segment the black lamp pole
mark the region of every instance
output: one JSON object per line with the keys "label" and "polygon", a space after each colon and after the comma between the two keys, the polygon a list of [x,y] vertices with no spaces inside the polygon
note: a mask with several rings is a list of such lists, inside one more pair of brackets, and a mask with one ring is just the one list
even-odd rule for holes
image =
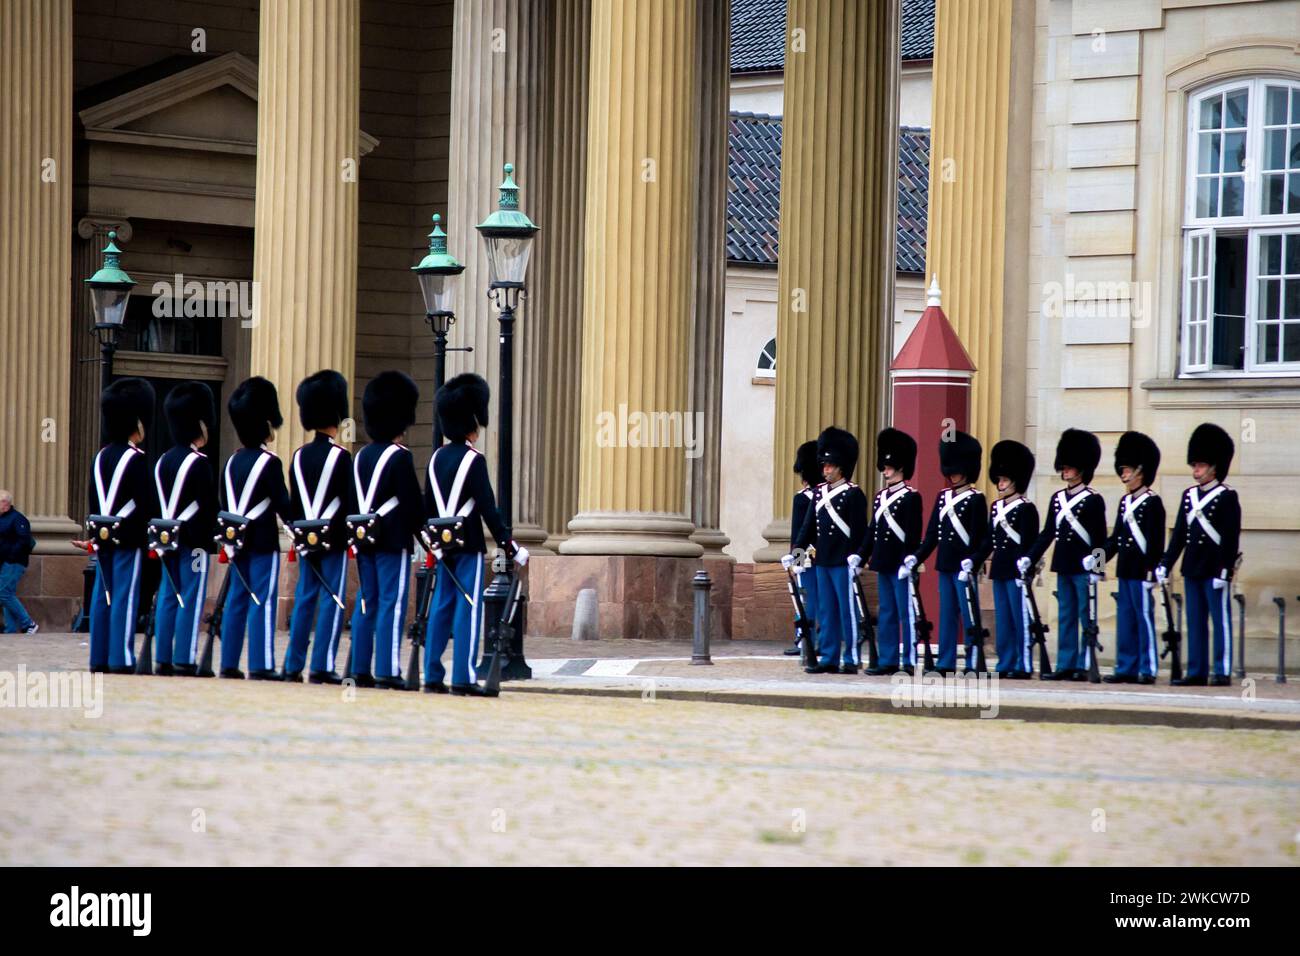
{"label": "black lamp pole", "polygon": [[[476,227],[484,240],[490,271],[489,295],[497,306],[499,322],[498,445],[498,508],[509,542],[513,535],[513,345],[518,300],[524,289],[531,244],[538,228],[519,208],[518,187],[513,178],[513,166],[506,163],[504,180],[500,186],[498,208]],[[483,661],[488,661],[499,644],[501,618],[514,585],[514,563],[502,550],[492,564],[496,574],[483,596],[485,631]],[[528,679],[533,674],[524,657],[522,645],[527,602],[523,599],[502,673],[502,679]]]}

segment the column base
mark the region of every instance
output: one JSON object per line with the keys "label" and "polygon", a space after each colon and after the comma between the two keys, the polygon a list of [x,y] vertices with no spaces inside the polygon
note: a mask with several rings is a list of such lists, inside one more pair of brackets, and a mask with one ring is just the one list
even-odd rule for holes
{"label": "column base", "polygon": [[531,555],[550,555],[556,553],[548,544],[548,534],[544,528],[534,524],[525,524],[514,527],[513,532],[515,540],[521,545],[527,548]]}
{"label": "column base", "polygon": [[71,544],[71,540],[83,538],[86,533],[83,526],[65,515],[40,515],[29,517],[32,534],[37,540],[39,552],[43,554],[80,555],[84,557],[86,553]]}
{"label": "column base", "polygon": [[763,536],[768,542],[767,546],[754,551],[754,563],[765,563],[778,562],[790,549],[790,517],[774,519],[762,532]]}
{"label": "column base", "polygon": [[570,638],[578,592],[587,588],[597,591],[597,637],[602,640],[657,640],[690,643],[693,636],[693,577],[703,566],[712,580],[710,620],[711,640],[730,640],[732,635],[732,563],[691,558],[645,555],[560,555],[531,559],[526,570],[529,596],[528,637]]}
{"label": "column base", "polygon": [[694,533],[690,535],[690,540],[700,545],[704,550],[703,558],[708,559],[724,559],[734,562],[735,558],[724,553],[725,547],[730,544],[730,538],[716,528],[697,528]]}
{"label": "column base", "polygon": [[696,528],[690,519],[677,514],[644,512],[584,512],[569,521],[570,537],[559,546],[562,555],[632,555],[695,558],[703,556],[704,548],[690,538]]}

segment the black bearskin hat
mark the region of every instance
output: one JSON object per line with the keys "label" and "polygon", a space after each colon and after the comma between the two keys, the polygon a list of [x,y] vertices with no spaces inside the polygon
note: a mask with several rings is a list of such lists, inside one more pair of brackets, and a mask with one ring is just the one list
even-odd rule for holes
{"label": "black bearskin hat", "polygon": [[251,448],[257,447],[270,438],[272,430],[281,427],[283,423],[276,386],[264,377],[254,376],[241,383],[231,395],[228,401],[228,412],[242,446]]}
{"label": "black bearskin hat", "polygon": [[800,445],[797,451],[793,469],[795,473],[799,474],[804,482],[811,486],[821,483],[822,479],[817,453],[817,441],[811,440]]}
{"label": "black bearskin hat", "polygon": [[991,482],[996,483],[1003,476],[1012,482],[1017,492],[1025,494],[1035,466],[1035,457],[1030,449],[1022,443],[1012,440],[1002,440],[995,444],[991,450],[988,475]]}
{"label": "black bearskin hat", "polygon": [[1226,481],[1235,450],[1234,442],[1225,430],[1213,423],[1201,423],[1193,432],[1188,442],[1187,464],[1191,466],[1195,461],[1214,465],[1216,480]]}
{"label": "black bearskin hat", "polygon": [[363,396],[363,411],[365,430],[374,441],[392,441],[405,432],[415,420],[419,393],[417,384],[405,373],[395,370],[389,370],[380,373],[367,384]]}
{"label": "black bearskin hat", "polygon": [[902,472],[904,479],[911,479],[914,471],[917,453],[917,443],[908,433],[888,426],[877,435],[877,457],[876,466],[878,471],[883,471],[886,466],[890,466]]}
{"label": "black bearskin hat", "polygon": [[305,378],[296,388],[296,399],[303,427],[308,430],[339,426],[349,415],[347,380],[336,370],[321,370]]}
{"label": "black bearskin hat", "polygon": [[845,478],[851,478],[859,457],[859,443],[855,436],[845,430],[832,426],[823,430],[817,441],[818,459],[821,464],[831,464],[839,467]]}
{"label": "black bearskin hat", "polygon": [[178,445],[189,445],[202,436],[202,424],[206,424],[210,436],[215,426],[215,403],[211,389],[206,383],[198,381],[185,381],[174,386],[168,394],[164,402],[164,409],[173,442]]}
{"label": "black bearskin hat", "polygon": [[939,446],[940,471],[946,477],[959,474],[964,476],[968,482],[976,481],[981,473],[982,459],[982,447],[977,439],[966,433],[957,430],[952,440],[941,440]]}
{"label": "black bearskin hat", "polygon": [[101,394],[101,406],[104,432],[109,442],[126,442],[140,425],[146,430],[151,426],[155,401],[155,392],[147,380],[135,377],[125,377],[112,382]]}
{"label": "black bearskin hat", "polygon": [[454,377],[439,389],[435,397],[435,407],[444,436],[451,441],[458,442],[466,440],[469,434],[488,424],[488,410],[491,390],[485,379],[475,373],[464,373]]}
{"label": "black bearskin hat", "polygon": [[1161,458],[1160,450],[1151,438],[1141,432],[1129,431],[1122,434],[1116,446],[1114,459],[1116,474],[1119,475],[1122,467],[1126,466],[1141,469],[1144,484],[1149,486],[1154,484]]}
{"label": "black bearskin hat", "polygon": [[1068,428],[1062,434],[1058,442],[1053,469],[1058,472],[1067,467],[1078,469],[1085,484],[1091,483],[1101,458],[1101,448],[1099,440],[1093,433],[1080,429]]}

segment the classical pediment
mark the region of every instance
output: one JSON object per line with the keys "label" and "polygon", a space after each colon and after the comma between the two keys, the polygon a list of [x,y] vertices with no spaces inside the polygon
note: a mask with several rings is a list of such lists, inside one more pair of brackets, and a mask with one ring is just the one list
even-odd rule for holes
{"label": "classical pediment", "polygon": [[[119,79],[106,98],[79,111],[86,140],[186,150],[255,155],[257,131],[257,65],[236,51],[214,57],[174,57],[138,74],[138,82],[131,86],[133,74]],[[364,157],[379,141],[359,130],[359,153]]]}

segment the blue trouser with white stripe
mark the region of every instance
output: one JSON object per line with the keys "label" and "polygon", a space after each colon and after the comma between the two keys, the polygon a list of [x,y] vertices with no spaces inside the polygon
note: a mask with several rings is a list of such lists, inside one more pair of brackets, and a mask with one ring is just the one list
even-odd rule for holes
{"label": "blue trouser with white stripe", "polygon": [[935,665],[938,670],[956,670],[956,665],[959,636],[964,639],[965,628],[970,618],[965,582],[959,581],[956,572],[939,571],[939,653]]}
{"label": "blue trouser with white stripe", "polygon": [[819,663],[823,665],[857,664],[857,619],[851,591],[848,565],[832,566],[817,566],[813,569],[816,576]]}
{"label": "blue trouser with white stripe", "polygon": [[880,667],[897,668],[900,664],[900,640],[902,645],[901,661],[905,665],[915,665],[914,619],[910,598],[908,578],[900,579],[895,572],[877,573],[878,589],[878,611],[876,632]]}
{"label": "blue trouser with white stripe", "polygon": [[[1230,674],[1232,662],[1232,632],[1230,587],[1214,588],[1214,578],[1190,578],[1184,577],[1187,613],[1187,664],[1185,678],[1200,679],[1210,676],[1226,676]],[[1213,630],[1213,657],[1206,657],[1210,647],[1209,638],[1211,622]]]}
{"label": "blue trouser with white stripe", "polygon": [[[234,577],[229,587],[223,613],[221,636],[221,668],[238,669],[246,630],[248,637],[248,668],[250,672],[272,671],[275,665],[274,640],[276,621],[280,556],[278,551],[253,553],[241,552],[232,561],[244,578]],[[251,601],[250,588],[260,605]],[[233,567],[226,573],[235,574]]]}
{"label": "blue trouser with white stripe", "polygon": [[[441,660],[449,639],[453,639],[452,685],[466,686],[477,681],[476,665],[481,631],[481,601],[483,590],[484,555],[480,553],[462,552],[447,556],[437,567],[434,596],[426,634],[424,682],[430,684],[445,681],[446,669]],[[456,581],[473,600],[472,604],[457,586]],[[449,579],[454,574],[455,582]]]}
{"label": "blue trouser with white stripe", "polygon": [[359,592],[352,619],[353,669],[355,674],[370,675],[372,651],[374,656],[374,676],[380,678],[401,676],[400,656],[407,609],[407,588],[411,572],[410,551],[359,553],[357,557]]}
{"label": "blue trouser with white stripe", "polygon": [[992,580],[995,616],[995,643],[998,673],[1004,676],[1013,672],[1030,672],[1029,636],[1027,618],[1024,606],[1024,592],[1017,578]]}
{"label": "blue trouser with white stripe", "polygon": [[1089,666],[1084,644],[1083,631],[1089,621],[1089,575],[1085,573],[1079,574],[1057,574],[1058,624],[1058,648],[1057,671],[1083,670]]}
{"label": "blue trouser with white stripe", "polygon": [[173,663],[183,665],[195,664],[207,582],[210,555],[200,550],[193,552],[179,550],[162,555],[160,560],[164,563],[165,573],[161,575],[155,606],[155,652],[158,664]]}
{"label": "blue trouser with white stripe", "polygon": [[1158,671],[1158,654],[1156,640],[1153,590],[1141,579],[1119,578],[1117,582],[1118,594],[1116,636],[1116,662],[1114,673],[1119,676],[1156,675]]}
{"label": "blue trouser with white stripe", "polygon": [[[97,569],[90,611],[89,661],[91,667],[127,668],[135,665],[134,637],[140,590],[140,574],[143,549],[106,549],[98,551]],[[106,597],[106,586],[111,592],[111,600]]]}
{"label": "blue trouser with white stripe", "polygon": [[286,673],[299,674],[306,664],[308,647],[314,629],[317,638],[311,648],[311,673],[333,672],[338,641],[344,617],[344,613],[329,592],[346,602],[347,564],[348,551],[344,549],[333,553],[298,557],[299,572],[284,668]]}

